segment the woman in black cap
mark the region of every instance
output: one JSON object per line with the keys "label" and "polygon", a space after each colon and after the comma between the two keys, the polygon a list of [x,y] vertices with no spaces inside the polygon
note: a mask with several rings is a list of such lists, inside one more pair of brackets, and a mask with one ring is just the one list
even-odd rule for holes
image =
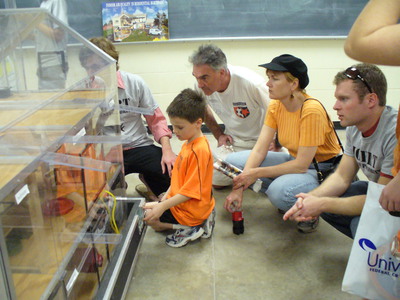
{"label": "woman in black cap", "polygon": [[[244,151],[231,154],[225,159],[230,163],[243,169],[243,173],[235,178],[232,192],[227,196],[224,206],[229,212],[242,206],[243,191],[259,178],[263,181],[263,187],[272,204],[282,211],[287,211],[296,201],[296,195],[301,192],[308,192],[318,186],[318,177],[313,165],[313,157],[318,163],[319,168],[323,170],[329,168],[334,160],[341,150],[331,122],[325,110],[320,102],[306,94],[305,89],[309,82],[307,67],[301,59],[288,54],[284,54],[274,58],[270,63],[259,65],[267,69],[266,73],[268,78],[267,86],[269,91],[270,102],[262,130],[255,146],[251,151]],[[279,131],[279,142],[288,149],[289,153],[268,151],[268,146]],[[298,229],[303,232],[313,232],[318,224],[318,219],[311,221],[298,223]]]}

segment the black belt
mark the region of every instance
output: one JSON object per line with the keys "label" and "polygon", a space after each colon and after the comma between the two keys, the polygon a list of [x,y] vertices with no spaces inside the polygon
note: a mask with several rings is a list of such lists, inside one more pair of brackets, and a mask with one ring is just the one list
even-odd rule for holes
{"label": "black belt", "polygon": [[337,158],[337,156],[333,157],[330,159],[320,162],[318,163],[334,163]]}

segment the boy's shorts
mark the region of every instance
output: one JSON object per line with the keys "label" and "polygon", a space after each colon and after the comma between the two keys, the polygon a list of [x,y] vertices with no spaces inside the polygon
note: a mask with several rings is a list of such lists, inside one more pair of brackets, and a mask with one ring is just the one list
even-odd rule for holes
{"label": "boy's shorts", "polygon": [[161,215],[160,220],[161,222],[166,223],[175,224],[179,224],[179,223],[175,218],[169,208],[168,210],[164,211],[165,212]]}

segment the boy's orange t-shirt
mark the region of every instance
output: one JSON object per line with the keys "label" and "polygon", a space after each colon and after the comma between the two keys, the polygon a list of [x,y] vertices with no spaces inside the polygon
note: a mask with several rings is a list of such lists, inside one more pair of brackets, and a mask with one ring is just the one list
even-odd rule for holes
{"label": "boy's orange t-shirt", "polygon": [[207,138],[202,136],[189,143],[184,143],[180,152],[175,162],[172,173],[170,189],[168,198],[178,194],[190,197],[190,199],[170,209],[174,217],[181,225],[192,226],[196,226],[202,224],[208,217],[212,211],[215,205],[215,200],[212,194],[213,157]]}

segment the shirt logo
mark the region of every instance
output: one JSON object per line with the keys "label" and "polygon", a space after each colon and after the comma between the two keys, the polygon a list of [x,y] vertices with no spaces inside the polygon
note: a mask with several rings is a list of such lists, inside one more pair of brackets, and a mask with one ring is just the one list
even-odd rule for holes
{"label": "shirt logo", "polygon": [[234,106],[234,111],[236,115],[240,118],[244,119],[250,115],[250,112],[248,108],[246,107],[248,106]]}

